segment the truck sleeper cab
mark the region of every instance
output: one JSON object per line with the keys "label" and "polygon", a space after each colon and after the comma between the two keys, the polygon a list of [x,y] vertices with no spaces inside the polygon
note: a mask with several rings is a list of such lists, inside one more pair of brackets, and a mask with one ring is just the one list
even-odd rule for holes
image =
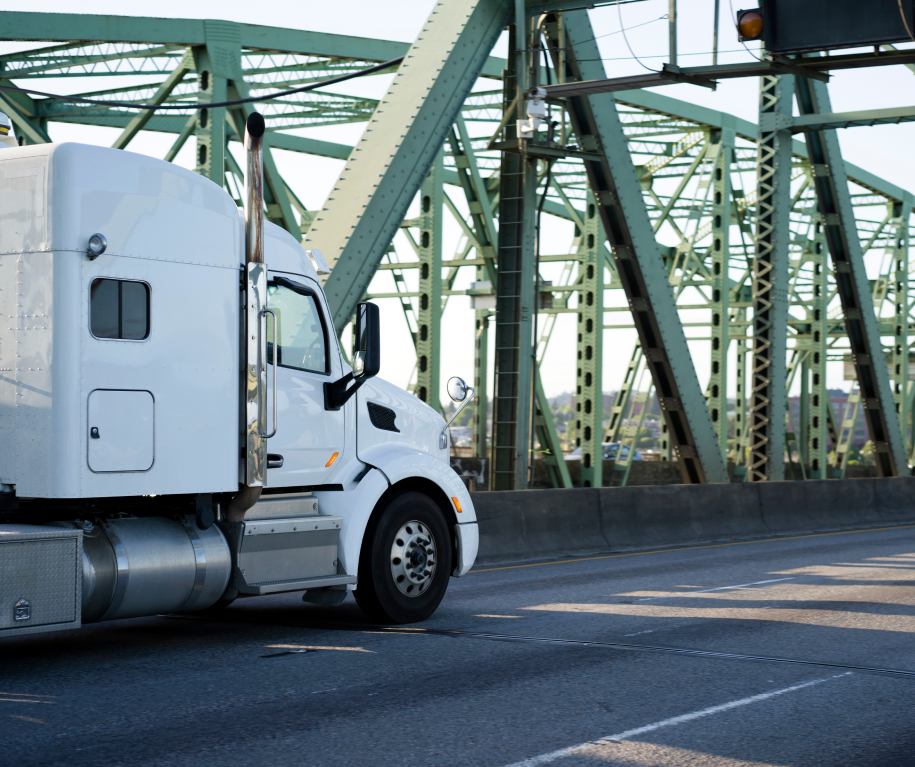
{"label": "truck sleeper cab", "polygon": [[[350,590],[369,617],[383,623],[421,621],[436,609],[451,577],[465,574],[477,555],[478,531],[470,495],[450,466],[444,419],[416,398],[377,378],[377,311],[365,304],[355,373],[341,352],[315,264],[299,242],[279,227],[246,219],[227,192],[205,178],[168,163],[130,152],[73,144],[0,148],[0,310],[7,319],[0,330],[0,637],[67,628],[89,621],[212,608],[242,597],[304,590],[304,600],[336,605]],[[250,319],[251,274],[263,282],[256,321]],[[247,257],[253,226],[260,226],[261,264]],[[251,484],[252,464],[263,477]]]}

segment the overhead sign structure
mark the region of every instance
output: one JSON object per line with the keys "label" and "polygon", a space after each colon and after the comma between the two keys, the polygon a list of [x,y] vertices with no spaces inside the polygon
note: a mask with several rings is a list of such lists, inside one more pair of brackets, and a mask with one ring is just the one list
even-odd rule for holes
{"label": "overhead sign structure", "polygon": [[911,0],[811,0],[762,0],[761,7],[739,11],[737,15],[738,29],[742,40],[763,40],[767,51],[771,53],[797,53],[915,41],[915,1]]}

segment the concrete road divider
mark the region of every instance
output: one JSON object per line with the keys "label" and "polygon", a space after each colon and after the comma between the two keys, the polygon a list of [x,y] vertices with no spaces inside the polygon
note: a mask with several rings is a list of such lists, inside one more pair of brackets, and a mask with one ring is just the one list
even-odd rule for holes
{"label": "concrete road divider", "polygon": [[802,533],[915,523],[915,477],[900,478],[701,485],[663,485],[617,488],[600,488],[473,493],[473,498],[480,527],[479,564],[595,554],[618,551]]}

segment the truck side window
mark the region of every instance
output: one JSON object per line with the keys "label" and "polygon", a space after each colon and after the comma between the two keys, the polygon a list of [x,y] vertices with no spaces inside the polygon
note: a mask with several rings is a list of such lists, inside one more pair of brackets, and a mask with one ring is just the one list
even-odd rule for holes
{"label": "truck side window", "polygon": [[[277,336],[278,362],[280,366],[324,374],[329,373],[326,329],[315,296],[309,293],[295,291],[284,285],[271,284],[268,288],[268,307],[276,313],[278,321]],[[267,314],[268,356],[272,362],[273,317]]]}
{"label": "truck side window", "polygon": [[110,279],[94,279],[90,289],[90,329],[94,337],[101,339],[143,340],[149,336],[150,304],[149,286],[142,282]]}

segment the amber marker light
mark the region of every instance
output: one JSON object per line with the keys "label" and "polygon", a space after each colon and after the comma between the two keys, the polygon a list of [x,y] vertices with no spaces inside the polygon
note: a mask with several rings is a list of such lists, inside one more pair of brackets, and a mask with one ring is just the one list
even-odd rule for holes
{"label": "amber marker light", "polygon": [[740,41],[751,40],[757,40],[762,36],[764,24],[762,15],[759,9],[739,11],[737,15],[737,25]]}
{"label": "amber marker light", "polygon": [[327,468],[331,467],[339,455],[339,452],[334,452],[330,459],[328,461],[325,466],[325,468]]}
{"label": "amber marker light", "polygon": [[462,513],[462,509],[459,500],[455,497],[450,498],[453,502],[456,509],[457,513]]}

